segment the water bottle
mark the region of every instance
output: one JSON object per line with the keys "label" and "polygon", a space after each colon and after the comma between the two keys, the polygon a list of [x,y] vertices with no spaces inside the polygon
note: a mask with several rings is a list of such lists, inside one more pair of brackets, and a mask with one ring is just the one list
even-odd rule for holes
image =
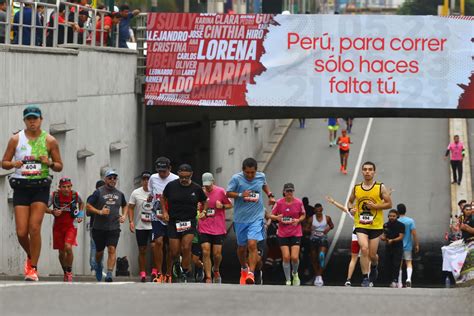
{"label": "water bottle", "polygon": [[451,286],[451,284],[449,276],[446,276],[445,281],[445,288],[450,288]]}

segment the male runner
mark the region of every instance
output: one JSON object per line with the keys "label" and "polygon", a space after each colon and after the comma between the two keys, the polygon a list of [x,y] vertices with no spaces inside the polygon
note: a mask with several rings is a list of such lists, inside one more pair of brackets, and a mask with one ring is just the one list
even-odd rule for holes
{"label": "male runner", "polygon": [[[378,276],[378,256],[377,254],[380,236],[383,232],[383,223],[384,225],[383,210],[393,207],[390,194],[385,185],[374,180],[376,169],[374,162],[367,161],[362,166],[363,183],[355,185],[348,202],[348,208],[354,216],[355,231],[361,250],[361,256],[360,260],[363,277],[362,286],[368,287],[375,282]],[[369,278],[369,271],[370,273],[370,281]]]}
{"label": "male runner", "polygon": [[[214,176],[210,173],[203,173],[202,180],[204,191],[208,198],[208,209],[204,216],[199,221],[198,229],[199,231],[199,240],[201,244],[203,259],[206,283],[211,283],[211,272],[212,274],[214,283],[222,283],[219,266],[222,260],[222,246],[227,232],[226,225],[225,210],[232,208],[232,202],[227,198],[225,189],[214,184]],[[213,255],[213,265],[211,270],[211,251]]]}
{"label": "male runner", "polygon": [[24,267],[25,281],[39,281],[37,267],[41,249],[41,227],[44,215],[48,207],[51,179],[49,169],[58,172],[62,171],[63,167],[57,140],[41,128],[43,119],[41,110],[36,106],[27,106],[23,112],[23,120],[25,124],[25,128],[10,138],[2,160],[2,168],[8,170],[15,168],[15,173],[11,176],[9,183],[13,190],[13,203],[15,215],[16,231],[19,242],[27,256]]}
{"label": "male runner", "polygon": [[269,199],[269,205],[275,204],[275,198],[266,182],[265,174],[261,172],[257,172],[257,161],[253,158],[246,158],[242,164],[242,172],[233,175],[227,187],[227,197],[234,199],[234,226],[236,234],[238,247],[237,253],[241,266],[241,273],[240,284],[254,284],[255,280],[254,273],[258,259],[257,243],[264,239],[264,221],[265,211],[263,201],[262,190],[266,194]]}
{"label": "male runner", "polygon": [[[148,190],[154,206],[151,223],[152,225],[152,240],[154,244],[153,249],[154,265],[151,276],[153,282],[160,283],[171,283],[172,277],[172,262],[170,257],[168,241],[168,231],[167,224],[163,219],[163,214],[160,199],[166,185],[172,181],[178,179],[177,175],[171,172],[171,161],[166,157],[158,157],[155,162],[155,167],[156,173],[150,177],[148,185]],[[163,254],[166,248],[166,274],[162,274]]]}
{"label": "male runner", "polygon": [[77,245],[76,236],[77,238],[77,224],[82,222],[84,215],[83,209],[85,205],[78,193],[72,190],[72,184],[71,179],[63,177],[59,182],[59,190],[53,192],[48,205],[53,209],[49,209],[45,212],[54,216],[53,233],[53,249],[58,249],[59,259],[64,275],[63,282],[73,282],[72,268],[74,256],[72,247]]}
{"label": "male runner", "polygon": [[148,184],[151,173],[145,170],[141,175],[141,186],[133,191],[130,197],[128,205],[129,217],[129,227],[131,232],[135,233],[139,251],[138,259],[141,282],[146,282],[146,273],[145,269],[147,248],[152,239],[152,227],[151,222],[152,218],[153,206],[152,202],[148,202],[149,198]]}
{"label": "male runner", "polygon": [[419,253],[419,245],[416,228],[415,221],[411,218],[406,216],[406,206],[403,204],[398,204],[397,208],[400,218],[397,220],[405,225],[405,229],[403,241],[403,258],[399,273],[398,282],[398,286],[401,287],[403,286],[402,281],[402,273],[403,261],[405,261],[406,265],[407,272],[406,287],[410,288],[412,284],[412,280],[411,280],[413,269],[412,258],[413,242],[415,245],[415,253]]}
{"label": "male runner", "polygon": [[342,135],[338,137],[337,142],[339,146],[340,164],[341,162],[340,170],[343,174],[347,174],[347,163],[349,154],[350,144],[352,143],[350,138],[351,137],[347,136],[347,130],[343,130],[341,131]]}

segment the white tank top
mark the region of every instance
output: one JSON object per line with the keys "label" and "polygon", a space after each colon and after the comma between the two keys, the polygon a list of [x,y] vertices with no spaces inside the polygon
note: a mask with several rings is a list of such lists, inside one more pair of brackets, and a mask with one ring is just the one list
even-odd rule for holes
{"label": "white tank top", "polygon": [[24,130],[19,131],[19,138],[14,157],[15,161],[23,161],[23,165],[21,168],[15,169],[15,173],[11,176],[15,178],[26,179],[35,179],[46,178],[49,174],[49,167],[41,164],[38,157],[43,155],[47,156],[49,155],[47,150],[46,139],[47,134],[44,130],[39,137],[31,142],[26,136]]}
{"label": "white tank top", "polygon": [[312,225],[311,229],[311,233],[312,237],[315,237],[320,238],[325,236],[324,231],[327,227],[327,219],[325,214],[323,214],[323,216],[322,221],[318,221],[316,217],[316,215],[313,215]]}

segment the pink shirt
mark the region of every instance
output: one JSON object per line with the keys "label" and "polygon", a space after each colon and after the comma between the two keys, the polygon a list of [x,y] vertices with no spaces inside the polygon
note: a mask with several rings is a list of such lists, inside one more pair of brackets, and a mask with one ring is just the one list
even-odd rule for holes
{"label": "pink shirt", "polygon": [[451,160],[458,161],[462,160],[463,159],[462,152],[464,148],[463,144],[461,141],[456,144],[455,142],[450,143],[447,149],[448,150],[450,151],[451,155]]}
{"label": "pink shirt", "polygon": [[276,203],[272,211],[273,216],[283,214],[283,221],[278,224],[277,236],[282,238],[289,237],[302,237],[302,228],[301,223],[297,225],[289,224],[284,223],[285,219],[289,218],[298,219],[301,215],[305,214],[305,210],[302,201],[296,198],[289,204],[288,204],[284,198],[280,198]]}
{"label": "pink shirt", "polygon": [[199,233],[214,235],[225,235],[227,231],[226,230],[225,208],[217,209],[216,206],[216,202],[219,201],[223,204],[231,204],[231,201],[226,197],[226,193],[225,189],[214,185],[211,192],[204,191],[208,197],[208,208],[207,217],[199,220],[198,229]]}

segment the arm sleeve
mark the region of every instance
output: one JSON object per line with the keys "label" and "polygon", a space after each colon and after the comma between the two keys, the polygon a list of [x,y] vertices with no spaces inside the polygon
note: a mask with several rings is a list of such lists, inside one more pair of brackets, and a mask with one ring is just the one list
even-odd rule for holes
{"label": "arm sleeve", "polygon": [[279,203],[277,202],[273,208],[271,212],[272,215],[279,215]]}
{"label": "arm sleeve", "polygon": [[411,229],[409,230],[413,230],[416,229],[415,221],[411,221],[410,226]]}
{"label": "arm sleeve", "polygon": [[231,180],[230,180],[226,191],[229,192],[237,192],[238,188],[238,182],[236,178],[234,177],[232,177]]}
{"label": "arm sleeve", "polygon": [[132,193],[129,200],[129,204],[131,204],[136,205],[136,198],[134,192],[132,192]]}

